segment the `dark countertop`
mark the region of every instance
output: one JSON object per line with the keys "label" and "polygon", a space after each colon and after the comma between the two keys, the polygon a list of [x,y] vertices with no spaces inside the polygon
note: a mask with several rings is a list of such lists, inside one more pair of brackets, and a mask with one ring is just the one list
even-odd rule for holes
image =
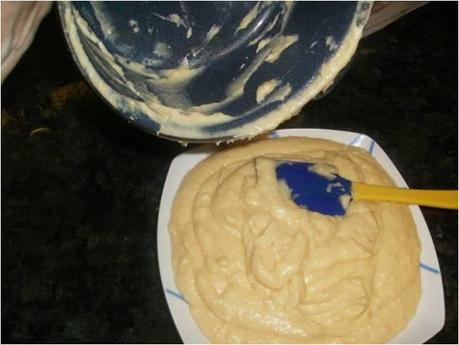
{"label": "dark countertop", "polygon": [[[168,343],[181,341],[171,318],[161,286],[156,253],[156,222],[161,191],[171,159],[186,149],[178,144],[147,135],[123,121],[87,87],[68,52],[55,15],[51,14],[43,23],[31,48],[3,85],[2,106],[2,342],[129,342]],[[457,3],[432,3],[403,18],[385,29],[363,40],[348,73],[327,97],[307,105],[300,115],[283,124],[281,128],[299,127],[343,129],[364,133],[374,138],[394,161],[410,187],[457,189],[458,174]],[[446,325],[430,342],[453,343],[458,342],[457,277],[458,212],[422,208],[436,246],[442,270],[446,304]]]}

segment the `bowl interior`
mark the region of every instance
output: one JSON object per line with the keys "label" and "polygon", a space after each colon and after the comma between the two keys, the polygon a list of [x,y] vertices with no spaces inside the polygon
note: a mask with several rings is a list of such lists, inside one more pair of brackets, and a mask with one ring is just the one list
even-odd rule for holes
{"label": "bowl interior", "polygon": [[[75,59],[83,73],[102,96],[128,120],[149,131],[180,140],[208,141],[231,137],[247,137],[276,127],[279,123],[293,115],[309,100],[330,84],[352,55],[353,50],[339,57],[340,48],[355,47],[369,12],[370,4],[360,2],[93,2],[63,2],[59,4],[64,30]],[[333,69],[323,73],[323,65],[336,58]],[[284,107],[282,115],[277,111],[292,100],[290,107]],[[308,88],[313,90],[306,97],[301,97]],[[273,114],[272,121],[265,120]]]}

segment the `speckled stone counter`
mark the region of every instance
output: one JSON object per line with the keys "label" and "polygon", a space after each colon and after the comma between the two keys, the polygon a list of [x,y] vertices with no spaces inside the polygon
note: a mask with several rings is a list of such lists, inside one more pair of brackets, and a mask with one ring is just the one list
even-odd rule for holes
{"label": "speckled stone counter", "polygon": [[[156,247],[156,225],[160,196],[169,165],[173,157],[187,149],[178,144],[150,136],[127,124],[87,87],[69,54],[54,12],[43,23],[32,46],[2,88],[2,342],[87,342],[172,343],[181,342],[168,309],[159,276]],[[410,187],[421,188],[457,188],[458,125],[457,84],[457,3],[427,5],[381,31],[363,40],[347,74],[329,95],[306,106],[300,115],[283,124],[281,128],[305,127],[349,130],[368,134],[379,143],[398,167]],[[442,270],[446,305],[446,325],[430,342],[453,343],[458,342],[457,293],[457,212],[422,208],[436,246]]]}

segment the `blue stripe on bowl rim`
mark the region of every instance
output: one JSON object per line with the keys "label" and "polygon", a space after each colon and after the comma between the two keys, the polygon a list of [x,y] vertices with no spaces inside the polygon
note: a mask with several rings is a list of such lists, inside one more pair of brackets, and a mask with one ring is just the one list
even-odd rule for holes
{"label": "blue stripe on bowl rim", "polygon": [[440,270],[432,266],[425,264],[421,262],[419,266],[423,269],[432,273],[436,274],[440,274]]}
{"label": "blue stripe on bowl rim", "polygon": [[187,300],[183,297],[180,293],[168,288],[165,288],[166,293],[167,293],[172,296],[188,304]]}

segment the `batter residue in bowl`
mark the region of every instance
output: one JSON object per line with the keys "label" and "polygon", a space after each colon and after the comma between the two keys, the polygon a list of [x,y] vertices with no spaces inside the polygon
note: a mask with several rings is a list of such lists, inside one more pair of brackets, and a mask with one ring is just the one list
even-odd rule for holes
{"label": "batter residue in bowl", "polygon": [[[276,16],[266,30],[270,31],[278,23],[280,32],[272,35],[261,34],[246,44],[246,49],[256,46],[256,56],[247,61],[242,54],[240,71],[226,87],[223,95],[209,103],[197,104],[190,98],[189,89],[192,81],[201,76],[212,61],[196,65],[190,64],[188,56],[178,61],[175,67],[160,68],[162,60],[169,60],[172,49],[166,42],[157,42],[151,55],[140,62],[111,52],[100,38],[93,31],[88,23],[71,3],[62,3],[62,17],[65,24],[67,37],[75,57],[84,73],[98,91],[111,105],[134,121],[147,117],[151,119],[155,125],[154,131],[158,134],[188,140],[217,140],[221,138],[240,139],[252,137],[275,128],[282,122],[297,114],[303,106],[325,88],[332,84],[335,77],[347,64],[356,50],[370,6],[368,3],[359,3],[351,24],[342,43],[333,50],[332,56],[323,63],[315,76],[299,91],[292,88],[290,82],[279,77],[279,85],[269,93],[256,93],[256,101],[241,113],[235,114],[228,112],[225,108],[244,96],[247,84],[263,66],[275,63],[280,57],[299,43],[299,34],[284,34],[284,29],[295,6],[295,2],[286,1],[283,5],[283,11]],[[104,3],[94,3],[92,6],[105,40],[109,41],[117,38],[117,28],[104,13]],[[218,39],[221,28],[215,25],[210,28],[201,45],[191,48],[192,57],[205,50],[210,41]],[[177,13],[166,16],[154,15],[185,29],[183,33],[188,39],[194,34]],[[264,5],[255,5],[252,10],[243,18],[236,31],[244,30],[262,9]],[[239,119],[251,114],[265,111],[266,105],[277,105],[265,115],[252,120],[239,123]],[[139,33],[139,24],[130,18],[128,22],[134,33]],[[270,81],[265,79],[259,85]],[[117,42],[121,46],[125,43]],[[303,52],[298,58],[302,58]]]}

